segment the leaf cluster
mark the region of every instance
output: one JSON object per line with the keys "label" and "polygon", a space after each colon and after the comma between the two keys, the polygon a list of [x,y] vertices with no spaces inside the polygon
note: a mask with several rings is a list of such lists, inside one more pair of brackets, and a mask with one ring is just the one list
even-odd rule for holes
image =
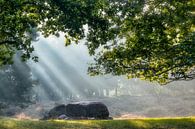
{"label": "leaf cluster", "polygon": [[193,79],[195,75],[194,69],[195,63],[195,12],[195,1],[193,0],[139,0],[29,0],[0,0],[0,47],[1,51],[0,60],[0,64],[4,64],[12,62],[12,55],[18,50],[22,51],[24,60],[31,58],[37,61],[37,57],[31,57],[31,54],[34,50],[32,42],[37,36],[37,31],[41,32],[46,37],[50,35],[54,35],[59,36],[59,32],[63,32],[65,36],[65,45],[69,45],[72,43],[78,43],[81,39],[86,38],[86,44],[89,50],[90,55],[95,55],[95,62],[89,68],[89,72],[91,75],[102,74],[125,75],[130,78],[141,78],[146,80],[155,81],[163,84],[175,80],[185,79],[183,80]]}

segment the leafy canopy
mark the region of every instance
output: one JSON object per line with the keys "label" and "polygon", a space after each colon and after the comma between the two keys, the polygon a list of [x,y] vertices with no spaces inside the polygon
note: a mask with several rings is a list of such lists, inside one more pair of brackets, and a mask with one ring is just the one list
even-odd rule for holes
{"label": "leafy canopy", "polygon": [[[52,34],[58,36],[60,31],[65,33],[66,45],[76,42],[85,37],[86,37],[86,44],[91,55],[95,55],[95,61],[89,68],[89,73],[92,75],[102,74],[125,75],[130,78],[141,78],[146,80],[155,81],[163,84],[175,80],[185,79],[183,80],[193,79],[195,75],[195,18],[194,14],[195,10],[195,0],[108,0],[26,0],[0,0],[0,47],[1,51],[0,60],[0,64],[5,64],[11,62],[12,56],[16,50],[23,50],[23,59],[33,58],[36,62],[37,57],[31,57],[31,52],[34,50],[31,42],[36,35],[34,28],[35,28],[47,37]],[[87,26],[87,34],[84,27],[84,26]]]}
{"label": "leafy canopy", "polygon": [[176,0],[178,1],[172,0],[149,0],[145,1],[141,0],[130,0],[128,1],[118,1],[115,3],[111,4],[114,14],[110,18],[114,24],[112,29],[115,29],[117,33],[117,37],[115,39],[104,45],[104,49],[97,55],[96,59],[96,63],[91,66],[89,70],[96,74],[103,73],[110,73],[116,75],[126,75],[130,78],[140,78],[145,80],[156,81],[162,84],[176,80],[192,80],[195,76],[195,25],[195,18],[193,14],[195,10],[195,0]]}

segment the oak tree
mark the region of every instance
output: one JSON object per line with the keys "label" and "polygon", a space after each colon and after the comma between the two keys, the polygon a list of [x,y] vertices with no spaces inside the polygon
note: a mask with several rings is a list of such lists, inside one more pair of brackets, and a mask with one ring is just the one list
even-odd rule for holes
{"label": "oak tree", "polygon": [[18,50],[23,51],[23,59],[33,58],[36,62],[38,57],[31,57],[31,54],[34,49],[31,42],[36,36],[35,29],[40,32],[46,37],[52,34],[58,36],[59,36],[59,32],[63,32],[66,40],[64,44],[68,45],[74,42],[78,43],[80,39],[86,38],[86,44],[91,55],[95,55],[95,61],[89,68],[89,73],[92,75],[102,74],[125,75],[129,78],[141,78],[146,80],[155,81],[163,84],[171,81],[185,79],[183,80],[193,79],[195,76],[195,31],[194,27],[195,21],[194,13],[195,4],[195,0],[109,0],[0,0],[0,64],[6,64],[12,62],[12,55]]}

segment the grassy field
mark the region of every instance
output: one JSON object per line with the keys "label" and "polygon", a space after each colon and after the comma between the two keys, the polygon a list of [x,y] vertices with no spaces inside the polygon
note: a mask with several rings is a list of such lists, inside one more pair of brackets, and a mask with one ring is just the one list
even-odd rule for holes
{"label": "grassy field", "polygon": [[195,129],[195,117],[191,117],[189,118],[150,118],[142,119],[122,120],[70,120],[62,121],[58,120],[48,121],[28,120],[20,120],[5,118],[0,118],[0,129]]}

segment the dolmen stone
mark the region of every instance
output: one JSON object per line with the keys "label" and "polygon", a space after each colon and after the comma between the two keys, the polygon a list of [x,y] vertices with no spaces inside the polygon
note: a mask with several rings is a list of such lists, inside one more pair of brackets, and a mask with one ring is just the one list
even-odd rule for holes
{"label": "dolmen stone", "polygon": [[109,114],[109,112],[107,106],[101,102],[93,101],[78,101],[80,102],[75,102],[65,105],[61,105],[57,106],[52,109],[45,115],[43,119],[110,119]]}

